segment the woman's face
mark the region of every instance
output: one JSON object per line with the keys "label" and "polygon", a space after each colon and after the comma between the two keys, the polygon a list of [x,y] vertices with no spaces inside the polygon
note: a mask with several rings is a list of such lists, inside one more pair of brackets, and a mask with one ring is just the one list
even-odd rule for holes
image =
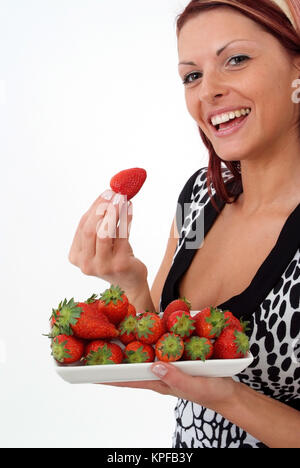
{"label": "woman's face", "polygon": [[[295,90],[292,86],[293,81],[299,78],[299,60],[291,57],[276,38],[266,32],[256,23],[238,12],[225,7],[204,12],[189,20],[183,27],[178,38],[179,66],[179,73],[185,84],[186,101],[189,112],[210,141],[219,157],[226,161],[235,161],[257,157],[262,154],[274,155],[274,150],[279,149],[293,133],[298,134],[299,106],[292,101],[292,95]],[[214,118],[212,123],[212,113]]]}

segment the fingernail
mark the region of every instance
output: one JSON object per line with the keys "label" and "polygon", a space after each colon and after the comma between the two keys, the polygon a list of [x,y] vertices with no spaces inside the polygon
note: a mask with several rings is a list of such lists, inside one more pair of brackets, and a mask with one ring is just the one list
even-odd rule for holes
{"label": "fingernail", "polygon": [[109,201],[112,199],[115,194],[116,193],[111,190],[107,190],[101,195],[101,199],[102,198],[106,200]]}
{"label": "fingernail", "polygon": [[156,376],[161,378],[165,376],[168,372],[168,370],[165,366],[161,364],[156,364],[158,365],[153,366],[151,370]]}
{"label": "fingernail", "polygon": [[116,194],[113,200],[113,205],[115,205],[115,206],[125,202],[125,198],[124,196],[120,194]]}

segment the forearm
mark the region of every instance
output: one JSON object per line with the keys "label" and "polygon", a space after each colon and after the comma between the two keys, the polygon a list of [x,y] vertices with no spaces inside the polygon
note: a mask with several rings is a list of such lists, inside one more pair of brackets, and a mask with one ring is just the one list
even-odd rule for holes
{"label": "forearm", "polygon": [[149,283],[145,283],[142,288],[138,288],[137,290],[128,290],[126,294],[128,298],[130,303],[134,305],[137,311],[138,312],[142,310],[144,310],[155,311],[155,307],[152,300],[150,290],[148,284]]}
{"label": "forearm", "polygon": [[236,383],[235,390],[235,397],[227,404],[222,404],[221,407],[214,409],[225,418],[237,426],[243,429],[268,447],[273,448],[300,448],[300,412],[291,408],[286,405],[253,390],[249,387],[240,383]]}

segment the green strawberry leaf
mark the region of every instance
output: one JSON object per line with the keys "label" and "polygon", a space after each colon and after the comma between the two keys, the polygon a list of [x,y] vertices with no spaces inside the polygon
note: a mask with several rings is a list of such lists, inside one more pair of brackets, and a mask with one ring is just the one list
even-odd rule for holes
{"label": "green strawberry leaf", "polygon": [[114,364],[114,362],[112,356],[112,352],[108,347],[106,343],[103,347],[98,347],[100,348],[96,351],[90,351],[86,359],[86,365],[88,366],[101,365]]}

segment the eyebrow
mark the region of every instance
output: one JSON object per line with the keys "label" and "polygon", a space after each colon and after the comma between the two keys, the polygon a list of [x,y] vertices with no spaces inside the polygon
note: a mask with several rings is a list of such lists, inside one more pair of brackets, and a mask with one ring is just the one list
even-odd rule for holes
{"label": "eyebrow", "polygon": [[[248,41],[249,43],[249,40],[245,39],[236,39],[231,41],[221,48],[222,49],[217,50],[216,55],[219,56],[220,56],[225,49],[230,45],[235,42]],[[196,66],[196,64],[195,63],[190,61],[191,62],[187,62],[183,61],[185,62],[180,62],[179,65],[187,65]]]}

